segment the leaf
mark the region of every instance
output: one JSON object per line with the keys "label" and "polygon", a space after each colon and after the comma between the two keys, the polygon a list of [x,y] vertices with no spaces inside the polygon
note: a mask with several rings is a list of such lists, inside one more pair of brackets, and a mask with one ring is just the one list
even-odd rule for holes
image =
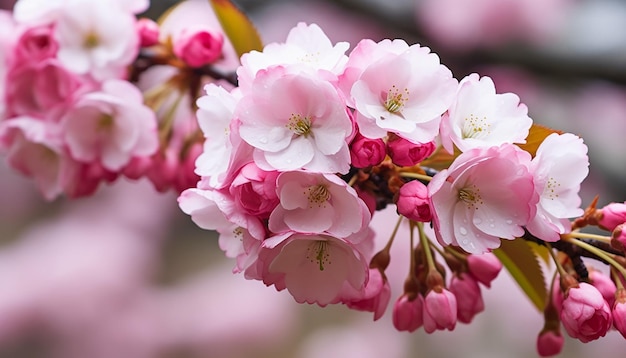
{"label": "leaf", "polygon": [[503,240],[500,248],[493,251],[493,252],[507,269],[512,276],[531,301],[540,311],[544,311],[547,297],[547,291],[543,272],[534,253],[526,241],[522,239],[517,239],[513,240]]}
{"label": "leaf", "polygon": [[239,57],[243,54],[253,50],[262,51],[263,44],[255,27],[245,14],[230,0],[209,0],[212,7],[226,35],[232,44]]}
{"label": "leaf", "polygon": [[453,154],[448,153],[443,147],[444,146],[439,146],[435,152],[429,157],[420,163],[421,166],[428,167],[439,171],[448,168],[452,163],[461,153],[455,146],[455,153]]}
{"label": "leaf", "polygon": [[520,148],[530,153],[534,157],[539,146],[547,136],[553,133],[563,134],[563,132],[558,130],[552,129],[548,127],[541,125],[537,124],[533,124],[530,129],[529,133],[526,139],[526,143],[519,145]]}
{"label": "leaf", "polygon": [[537,257],[542,259],[545,264],[546,264],[549,268],[552,262],[548,247],[544,245],[541,245],[535,242],[530,241],[526,241],[526,242]]}

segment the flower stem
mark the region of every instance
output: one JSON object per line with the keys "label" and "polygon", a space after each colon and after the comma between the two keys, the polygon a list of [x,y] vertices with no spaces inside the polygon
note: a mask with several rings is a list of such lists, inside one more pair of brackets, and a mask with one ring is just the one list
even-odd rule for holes
{"label": "flower stem", "polygon": [[606,236],[576,231],[572,231],[571,233],[562,235],[565,236],[563,237],[569,238],[588,239],[595,240],[606,243],[610,243],[611,239],[610,237]]}
{"label": "flower stem", "polygon": [[546,242],[547,248],[548,246],[548,251],[553,260],[554,261],[557,268],[558,273],[563,277],[567,275],[567,273],[561,264],[553,251],[553,250],[552,246],[548,243]]}
{"label": "flower stem", "polygon": [[423,223],[419,222],[418,221],[417,225],[420,237],[420,241],[423,247],[425,254],[426,261],[428,266],[428,272],[436,270],[436,268],[434,260],[431,249],[430,243],[424,232],[423,227]]}
{"label": "flower stem", "polygon": [[399,216],[399,217],[394,228],[389,240],[383,250],[385,251],[389,251],[394,240],[398,231],[400,225],[404,217],[400,215]]}
{"label": "flower stem", "polygon": [[416,173],[408,172],[399,172],[398,174],[403,177],[411,178],[421,180],[427,181],[431,181],[432,177],[428,176],[428,175]]}
{"label": "flower stem", "polygon": [[602,250],[599,249],[591,245],[572,237],[565,237],[564,240],[580,247],[594,254],[603,259],[611,265],[621,273],[626,278],[626,269],[623,267],[608,254]]}

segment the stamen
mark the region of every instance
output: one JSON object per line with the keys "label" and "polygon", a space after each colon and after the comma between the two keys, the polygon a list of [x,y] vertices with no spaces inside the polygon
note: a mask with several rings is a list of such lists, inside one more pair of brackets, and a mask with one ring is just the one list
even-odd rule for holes
{"label": "stamen", "polygon": [[315,241],[308,246],[307,251],[306,258],[312,263],[317,262],[320,271],[324,271],[325,268],[324,265],[329,265],[333,263],[330,260],[330,254],[328,248],[328,242],[323,240]]}
{"label": "stamen", "polygon": [[475,116],[473,113],[469,115],[469,117],[465,118],[464,123],[462,130],[462,135],[463,139],[468,138],[483,138],[491,133],[491,125],[488,121],[486,115],[481,118]]}
{"label": "stamen", "polygon": [[544,190],[544,195],[546,195],[550,200],[554,200],[560,196],[555,191],[562,185],[553,177],[549,177],[548,181]]}
{"label": "stamen", "polygon": [[304,135],[305,137],[309,135],[311,131],[311,125],[312,125],[310,117],[304,117],[299,114],[292,114],[286,126],[289,130],[293,131],[297,135]]}
{"label": "stamen", "polygon": [[459,200],[463,201],[467,204],[468,208],[473,208],[477,210],[479,206],[484,203],[481,197],[480,193],[480,189],[474,185],[469,187],[465,187],[459,190],[458,195]]}
{"label": "stamen", "polygon": [[307,188],[308,194],[309,208],[313,208],[315,204],[319,207],[325,207],[327,202],[331,199],[331,195],[326,186],[322,184],[317,185],[313,186]]}
{"label": "stamen", "polygon": [[92,49],[98,46],[100,42],[100,39],[97,33],[90,31],[84,39],[83,43],[83,47],[87,48],[88,49]]}
{"label": "stamen", "polygon": [[409,92],[406,87],[402,93],[394,84],[391,89],[389,89],[386,95],[384,106],[390,113],[396,113],[401,111],[409,98]]}

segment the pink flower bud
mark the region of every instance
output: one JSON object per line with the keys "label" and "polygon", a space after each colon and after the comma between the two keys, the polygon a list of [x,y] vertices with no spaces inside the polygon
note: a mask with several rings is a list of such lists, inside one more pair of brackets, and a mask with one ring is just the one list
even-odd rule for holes
{"label": "pink flower bud", "polygon": [[624,230],[626,227],[626,223],[622,223],[615,228],[612,233],[611,244],[611,246],[621,251],[626,252],[626,230]]}
{"label": "pink flower bud", "polygon": [[436,287],[429,291],[424,300],[423,315],[424,330],[428,333],[432,333],[436,330],[442,330],[444,329],[453,330],[455,327],[457,319],[457,303],[455,295],[449,291],[440,287]]}
{"label": "pink flower bud", "polygon": [[152,157],[134,156],[129,162],[122,170],[122,174],[128,178],[134,180],[136,180],[144,176],[151,166],[152,164]]}
{"label": "pink flower bud", "polygon": [[374,139],[367,138],[357,133],[350,146],[351,165],[357,168],[364,168],[380,164],[384,159],[386,155],[386,149],[384,141],[380,138]]}
{"label": "pink flower bud", "polygon": [[610,308],[615,301],[616,286],[610,277],[597,270],[589,268],[589,275],[590,283],[601,293],[603,297],[607,302]]}
{"label": "pink flower bud", "polygon": [[470,323],[476,314],[482,312],[485,308],[480,288],[476,280],[470,275],[461,274],[461,276],[453,276],[448,289],[455,295],[457,302],[457,312],[458,320],[463,323]]}
{"label": "pink flower bud", "polygon": [[626,203],[611,203],[600,209],[601,213],[598,223],[599,226],[604,229],[611,232],[614,231],[617,226],[625,222],[626,222]]}
{"label": "pink flower bud", "polygon": [[399,166],[414,166],[430,156],[435,151],[436,147],[435,142],[424,143],[426,144],[417,143],[417,144],[400,137],[394,137],[387,142],[387,152],[391,158],[393,163]]}
{"label": "pink flower bud", "polygon": [[540,333],[537,339],[537,351],[540,356],[545,357],[552,356],[556,355],[560,353],[563,347],[564,343],[564,337],[557,331],[547,330]]}
{"label": "pink flower bud", "polygon": [[398,213],[406,217],[411,220],[422,222],[427,222],[433,219],[429,204],[428,191],[426,185],[416,180],[405,183],[400,189],[396,204]]}
{"label": "pink flower bud", "polygon": [[393,326],[399,331],[405,331],[412,332],[414,331],[423,325],[423,315],[424,297],[418,294],[412,301],[408,299],[408,294],[404,294],[398,298],[393,308]]}
{"label": "pink flower bud", "polygon": [[192,67],[200,67],[214,62],[222,56],[222,47],[224,39],[222,34],[204,29],[192,29],[188,28],[181,31],[181,33],[175,38],[173,48],[174,54],[181,59],[187,64]]}
{"label": "pink flower bud", "polygon": [[577,287],[572,287],[566,292],[566,296],[562,303],[562,309],[560,317],[564,327],[570,336],[578,339],[584,343],[603,337],[611,326],[612,322],[611,310],[600,292],[593,286],[583,282]]}
{"label": "pink flower bud", "polygon": [[613,323],[616,330],[620,332],[623,337],[626,338],[626,289],[622,288],[616,293],[615,302],[612,311]]}
{"label": "pink flower bud", "polygon": [[135,27],[140,39],[140,43],[141,47],[149,47],[155,45],[159,42],[159,36],[160,32],[159,25],[154,21],[148,18],[141,18],[137,20]]}
{"label": "pink flower bud", "polygon": [[487,287],[490,287],[490,283],[497,277],[502,268],[502,264],[496,256],[492,252],[479,255],[473,254],[467,256],[467,260],[469,272],[474,278]]}

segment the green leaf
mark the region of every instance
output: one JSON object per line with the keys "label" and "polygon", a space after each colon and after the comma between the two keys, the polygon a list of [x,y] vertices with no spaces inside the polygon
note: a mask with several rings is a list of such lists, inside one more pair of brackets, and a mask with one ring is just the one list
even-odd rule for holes
{"label": "green leaf", "polygon": [[500,248],[493,251],[503,265],[509,272],[539,311],[543,311],[545,307],[547,296],[547,291],[545,281],[542,270],[533,251],[525,240],[521,239],[503,240]]}
{"label": "green leaf", "polygon": [[229,0],[209,0],[212,7],[226,35],[232,44],[239,57],[243,54],[253,50],[262,51],[263,44],[255,27],[245,14],[234,4]]}

